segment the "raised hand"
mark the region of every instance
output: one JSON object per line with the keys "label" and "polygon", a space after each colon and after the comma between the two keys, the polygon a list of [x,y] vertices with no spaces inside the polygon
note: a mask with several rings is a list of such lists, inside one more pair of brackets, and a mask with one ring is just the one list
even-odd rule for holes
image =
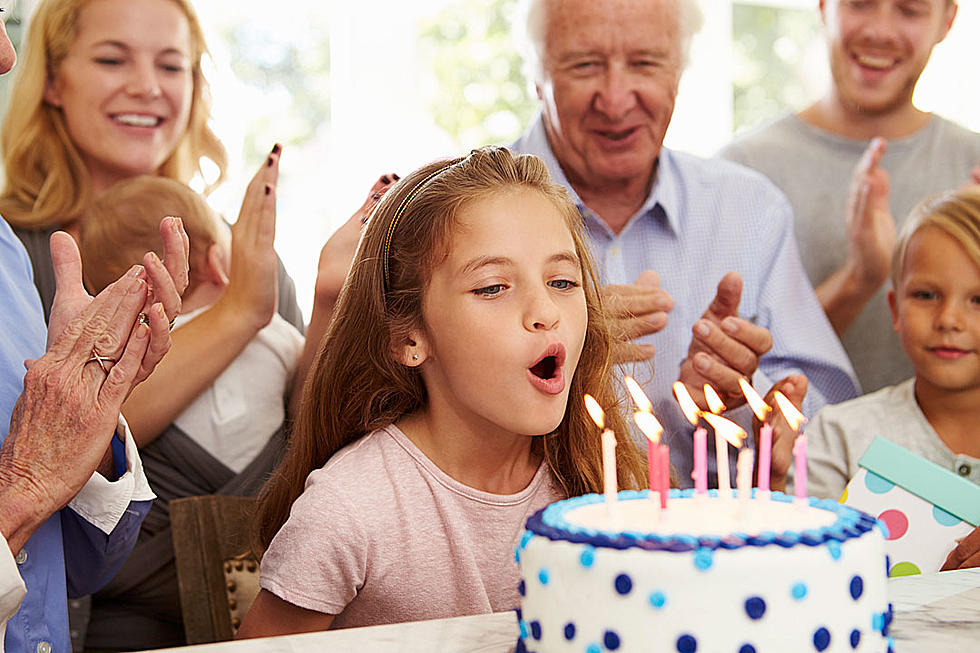
{"label": "raised hand", "polygon": [[651,359],[657,351],[653,345],[632,343],[635,338],[659,332],[667,325],[668,313],[673,309],[673,299],[660,285],[659,275],[650,269],[641,273],[633,285],[607,285],[602,288],[602,293],[605,312],[615,344],[613,354],[614,363],[638,362]]}
{"label": "raised hand", "polygon": [[[763,400],[774,409],[770,416],[770,423],[773,429],[770,476],[770,488],[774,490],[785,491],[788,471],[793,462],[793,447],[797,433],[790,426],[779,410],[774,398],[775,391],[781,391],[799,410],[808,388],[808,378],[803,375],[790,375],[774,384]],[[753,427],[757,452],[758,448],[760,423],[755,419]]]}
{"label": "raised hand", "polygon": [[887,141],[876,137],[870,143],[853,172],[846,207],[846,228],[850,247],[846,264],[849,268],[854,279],[863,286],[876,289],[887,280],[890,272],[891,258],[896,236],[895,223],[888,206],[890,189],[889,174],[879,165],[887,147]]}
{"label": "raised hand", "polygon": [[957,546],[949,554],[940,571],[980,567],[980,527],[977,527],[969,534],[958,542]]}
{"label": "raised hand", "polygon": [[277,308],[278,296],[277,256],[274,247],[276,224],[276,187],[278,180],[281,147],[277,144],[248,184],[237,221],[231,226],[232,240],[228,287],[219,301],[224,305],[232,308],[232,313],[256,332],[268,324]]}
{"label": "raised hand", "polygon": [[768,330],[737,316],[742,290],[742,279],[737,272],[729,272],[720,281],[714,298],[702,316],[693,326],[688,355],[681,365],[679,379],[686,384],[694,399],[704,409],[708,409],[701,389],[706,382],[717,390],[729,409],[740,406],[746,402],[738,382],[740,377],[751,378],[758,367],[760,359],[772,346],[772,337]]}

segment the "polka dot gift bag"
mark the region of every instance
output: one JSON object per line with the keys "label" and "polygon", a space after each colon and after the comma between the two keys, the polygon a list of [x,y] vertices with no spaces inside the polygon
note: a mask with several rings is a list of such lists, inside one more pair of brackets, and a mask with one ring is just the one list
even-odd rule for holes
{"label": "polka dot gift bag", "polygon": [[980,487],[884,438],[876,437],[859,461],[860,471],[850,480],[839,501],[875,516],[887,531],[885,549],[889,561],[888,573],[891,577],[937,572],[958,539],[968,535],[980,522]]}

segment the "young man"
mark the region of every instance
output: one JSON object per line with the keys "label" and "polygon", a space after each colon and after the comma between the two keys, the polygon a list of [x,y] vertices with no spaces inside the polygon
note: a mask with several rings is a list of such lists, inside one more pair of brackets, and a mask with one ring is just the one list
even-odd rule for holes
{"label": "young man", "polygon": [[793,207],[801,258],[831,323],[840,335],[866,392],[906,379],[912,372],[890,324],[885,288],[896,225],[902,223],[912,206],[923,197],[970,181],[971,173],[980,182],[980,135],[932,114],[920,111],[912,103],[913,91],[935,45],[944,39],[952,26],[958,8],[954,0],[820,0],[819,7],[828,43],[832,84],[826,95],[809,107],[750,134],[727,147],[721,155],[764,172],[788,197]]}

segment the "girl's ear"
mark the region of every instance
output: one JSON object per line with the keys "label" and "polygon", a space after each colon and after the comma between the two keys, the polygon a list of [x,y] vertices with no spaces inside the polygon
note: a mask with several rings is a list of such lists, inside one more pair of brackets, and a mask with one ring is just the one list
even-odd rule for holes
{"label": "girl's ear", "polygon": [[401,345],[396,345],[395,357],[398,362],[408,367],[419,367],[427,358],[429,353],[427,343],[423,333],[418,329],[412,329],[408,336]]}

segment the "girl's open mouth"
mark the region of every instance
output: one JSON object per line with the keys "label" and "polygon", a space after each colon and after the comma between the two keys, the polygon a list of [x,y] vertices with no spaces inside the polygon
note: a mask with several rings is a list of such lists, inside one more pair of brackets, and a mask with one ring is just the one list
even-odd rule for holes
{"label": "girl's open mouth", "polygon": [[547,394],[555,395],[560,393],[564,390],[565,384],[563,369],[565,358],[565,347],[560,343],[555,343],[548,346],[541,356],[527,370],[528,378],[537,389]]}

